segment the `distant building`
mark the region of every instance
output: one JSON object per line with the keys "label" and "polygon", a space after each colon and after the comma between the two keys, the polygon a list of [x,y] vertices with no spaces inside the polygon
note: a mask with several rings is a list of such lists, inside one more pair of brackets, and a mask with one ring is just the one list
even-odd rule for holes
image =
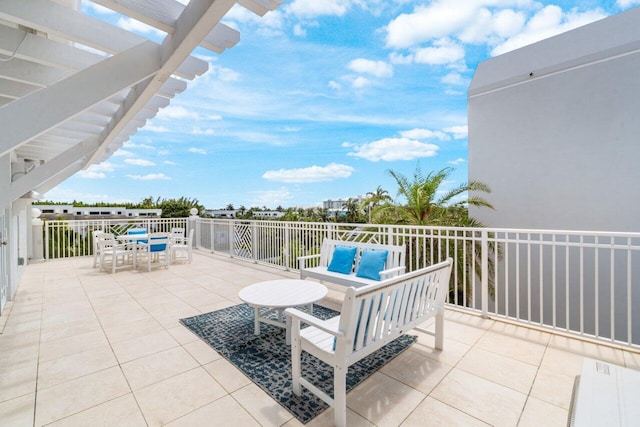
{"label": "distant building", "polygon": [[[323,208],[326,209],[335,211],[342,210],[345,204],[347,203],[348,199],[342,199],[332,200],[331,199],[323,201]],[[364,197],[360,195],[349,198],[356,201],[356,203],[361,203],[364,199]]]}
{"label": "distant building", "polygon": [[211,217],[212,218],[236,218],[238,210],[215,209],[214,209],[207,209],[206,211],[205,209],[205,214]]}
{"label": "distant building", "polygon": [[252,215],[256,218],[280,218],[284,216],[286,212],[278,211],[266,210],[268,211],[253,211]]}
{"label": "distant building", "polygon": [[42,212],[42,217],[48,219],[56,219],[60,218],[69,219],[81,219],[94,218],[98,219],[109,218],[138,218],[145,217],[157,218],[162,216],[162,209],[130,209],[123,207],[75,207],[72,205],[33,205]]}

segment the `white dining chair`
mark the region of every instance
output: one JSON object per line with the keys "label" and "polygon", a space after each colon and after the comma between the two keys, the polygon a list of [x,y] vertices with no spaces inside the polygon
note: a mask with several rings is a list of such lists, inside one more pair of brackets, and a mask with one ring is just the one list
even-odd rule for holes
{"label": "white dining chair", "polygon": [[[131,265],[127,262],[130,252],[125,244],[119,244],[112,233],[102,233],[97,235],[98,247],[100,255],[100,269],[101,271],[105,269],[105,258],[109,258],[111,263],[111,272],[114,273],[118,269],[127,268]],[[120,259],[122,263],[118,264],[118,259]]]}
{"label": "white dining chair", "polygon": [[170,248],[171,252],[171,258],[173,263],[175,263],[177,259],[177,253],[180,252],[182,256],[179,258],[185,260],[189,263],[193,262],[192,261],[192,250],[194,234],[195,230],[191,229],[189,232],[188,237],[184,238],[184,237],[180,240],[176,240],[176,243],[172,244]]}
{"label": "white dining chair", "polygon": [[152,263],[156,261],[160,264],[160,258],[163,257],[163,263],[165,268],[169,268],[170,255],[169,234],[167,233],[149,233],[147,244],[143,247],[136,250],[136,256],[139,258],[135,261],[139,265],[140,261],[146,263],[148,271],[151,271]]}

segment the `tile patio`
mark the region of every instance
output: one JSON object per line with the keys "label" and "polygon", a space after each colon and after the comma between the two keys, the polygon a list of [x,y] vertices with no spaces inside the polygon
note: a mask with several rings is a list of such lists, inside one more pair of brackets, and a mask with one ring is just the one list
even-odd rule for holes
{"label": "tile patio", "polygon": [[[92,258],[75,258],[28,265],[14,302],[9,303],[0,323],[0,418],[1,426],[191,426],[214,425],[297,427],[300,423],[217,353],[178,323],[179,319],[241,303],[236,295],[241,288],[257,281],[297,277],[295,273],[196,251],[192,265],[172,265],[170,269],[147,272],[120,271],[115,274],[100,273],[91,268]],[[418,333],[418,342],[347,395],[349,426],[565,426],[574,377],[580,370],[585,355],[639,370],[640,355],[449,310],[446,315],[444,352],[433,350],[433,337]],[[307,426],[331,426],[332,413],[329,409]],[[327,306],[339,304],[340,292],[331,291]]]}

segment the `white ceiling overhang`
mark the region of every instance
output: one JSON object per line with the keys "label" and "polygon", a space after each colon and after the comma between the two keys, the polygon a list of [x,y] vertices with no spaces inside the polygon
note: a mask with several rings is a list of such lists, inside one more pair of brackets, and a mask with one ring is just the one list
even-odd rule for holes
{"label": "white ceiling overhang", "polygon": [[236,2],[260,16],[279,6],[285,0],[190,0],[186,6],[175,0],[94,0],[94,2],[167,33],[162,42],[158,43],[90,16],[78,10],[79,0],[1,0],[0,5],[0,123],[4,133],[0,141],[0,157],[11,156],[12,169],[9,200],[14,200],[31,190],[45,192],[82,168],[105,160],[176,95],[186,89],[188,81],[207,71],[208,63],[191,55],[197,45],[219,54],[239,41],[239,32],[219,22]]}

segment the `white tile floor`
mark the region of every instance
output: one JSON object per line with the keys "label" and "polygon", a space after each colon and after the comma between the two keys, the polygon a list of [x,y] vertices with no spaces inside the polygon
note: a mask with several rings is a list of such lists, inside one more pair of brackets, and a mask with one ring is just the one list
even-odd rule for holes
{"label": "white tile floor", "polygon": [[[237,291],[257,281],[296,276],[291,273],[215,255],[196,253],[192,265],[174,265],[169,269],[150,272],[120,271],[112,275],[92,269],[90,257],[28,265],[14,302],[9,303],[0,321],[0,420],[1,426],[201,426],[205,425],[264,426],[300,426],[299,422],[229,363],[178,323],[178,319],[238,304]],[[349,426],[482,426],[565,426],[574,377],[579,371],[585,355],[638,369],[640,362],[638,355],[448,310],[445,325],[445,351],[436,351],[431,336],[418,333],[418,342],[347,395]],[[312,426],[331,426],[332,412],[328,410],[307,425]],[[329,306],[339,301],[340,293],[330,292]]]}

